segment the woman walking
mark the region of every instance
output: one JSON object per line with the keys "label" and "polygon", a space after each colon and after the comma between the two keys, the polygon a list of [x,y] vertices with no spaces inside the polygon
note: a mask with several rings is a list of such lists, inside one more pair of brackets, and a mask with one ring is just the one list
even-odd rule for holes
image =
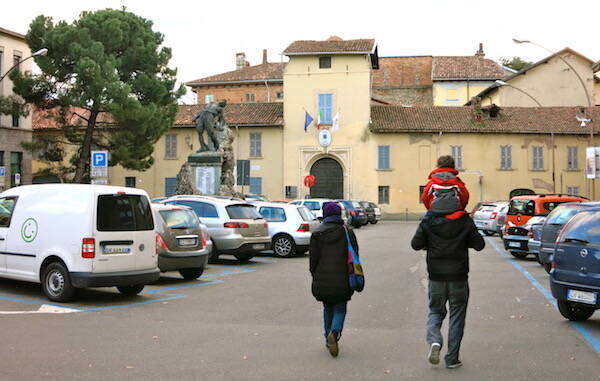
{"label": "woman walking", "polygon": [[[342,333],[346,312],[347,304],[353,293],[349,284],[347,235],[357,253],[358,245],[353,231],[345,226],[341,216],[341,207],[335,201],[323,204],[323,221],[317,230],[312,234],[310,242],[310,271],[312,275],[312,293],[317,300],[323,303],[324,309],[324,332],[326,340],[326,345],[330,353],[334,357],[338,356],[339,349],[338,342]],[[348,236],[345,229],[348,229]]]}

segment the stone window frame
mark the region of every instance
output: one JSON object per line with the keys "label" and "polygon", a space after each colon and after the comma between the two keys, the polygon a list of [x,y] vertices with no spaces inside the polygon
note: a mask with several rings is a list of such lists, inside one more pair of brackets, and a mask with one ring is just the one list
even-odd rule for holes
{"label": "stone window frame", "polygon": [[378,204],[390,204],[390,186],[380,186],[382,185],[378,186]]}

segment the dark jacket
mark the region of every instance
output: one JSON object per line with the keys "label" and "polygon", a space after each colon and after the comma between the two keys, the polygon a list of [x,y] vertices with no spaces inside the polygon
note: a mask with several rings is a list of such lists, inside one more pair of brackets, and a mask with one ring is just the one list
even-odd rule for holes
{"label": "dark jacket", "polygon": [[430,280],[445,281],[460,281],[468,279],[469,266],[468,249],[472,248],[480,252],[485,246],[483,238],[479,233],[472,219],[466,214],[457,219],[451,219],[444,217],[425,217],[421,222],[411,242],[412,248],[416,250],[427,249],[426,261]]}
{"label": "dark jacket", "polygon": [[[340,218],[339,221],[331,222],[324,222],[315,230],[311,236],[310,245],[310,271],[312,275],[312,294],[317,300],[332,303],[336,303],[349,300],[354,292],[350,290],[347,259],[347,246],[343,222]],[[358,252],[358,245],[353,230],[348,228],[350,239],[355,248]]]}

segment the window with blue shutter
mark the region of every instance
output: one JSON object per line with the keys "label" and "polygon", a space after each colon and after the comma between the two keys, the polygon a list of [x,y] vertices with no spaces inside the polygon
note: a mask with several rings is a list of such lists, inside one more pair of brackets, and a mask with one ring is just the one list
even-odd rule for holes
{"label": "window with blue shutter", "polygon": [[332,124],[332,100],[333,94],[329,93],[320,93],[319,96],[319,111],[322,124]]}
{"label": "window with blue shutter", "polygon": [[388,145],[379,145],[378,148],[378,169],[390,169],[390,146]]}
{"label": "window with blue shutter", "polygon": [[176,178],[174,177],[166,177],[165,180],[165,197],[169,197],[173,195],[175,193],[176,183]]}
{"label": "window with blue shutter", "polygon": [[250,177],[250,193],[258,195],[262,195],[262,178],[260,177]]}

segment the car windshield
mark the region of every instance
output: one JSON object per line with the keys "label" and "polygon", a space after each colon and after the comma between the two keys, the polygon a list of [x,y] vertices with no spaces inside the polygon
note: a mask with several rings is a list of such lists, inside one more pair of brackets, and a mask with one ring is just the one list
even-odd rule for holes
{"label": "car windshield", "polygon": [[580,206],[565,206],[563,207],[559,207],[553,210],[549,215],[547,219],[546,223],[552,225],[563,225],[567,223],[571,217],[584,208]]}
{"label": "car windshield", "polygon": [[305,201],[304,204],[308,209],[313,210],[320,210],[321,208],[321,206],[319,202],[313,201]]}
{"label": "car windshield", "polygon": [[528,216],[534,216],[535,205],[532,200],[511,200],[509,208],[507,215],[515,215],[520,214]]}
{"label": "car windshield", "polygon": [[355,208],[361,208],[361,204],[360,203],[356,201],[352,201],[352,206]]}
{"label": "car windshield", "polygon": [[312,212],[308,209],[305,207],[298,207],[297,209],[301,217],[304,221],[311,221],[316,219],[316,218]]}
{"label": "car windshield", "polygon": [[166,226],[172,229],[190,229],[199,228],[199,223],[198,219],[196,215],[193,211],[189,210],[180,209],[178,210],[163,210],[159,212]]}
{"label": "car windshield", "polygon": [[98,196],[97,212],[97,231],[134,231],[153,230],[154,226],[152,214],[149,201],[146,197],[139,195],[130,195],[113,194],[109,195],[102,195]]}
{"label": "car windshield", "polygon": [[237,204],[233,205],[226,206],[226,211],[231,219],[257,219],[262,218],[258,212],[253,205],[247,204]]}
{"label": "car windshield", "polygon": [[600,243],[600,213],[591,211],[585,211],[575,215],[567,227],[562,237],[563,242],[568,239],[573,239],[596,244]]}

